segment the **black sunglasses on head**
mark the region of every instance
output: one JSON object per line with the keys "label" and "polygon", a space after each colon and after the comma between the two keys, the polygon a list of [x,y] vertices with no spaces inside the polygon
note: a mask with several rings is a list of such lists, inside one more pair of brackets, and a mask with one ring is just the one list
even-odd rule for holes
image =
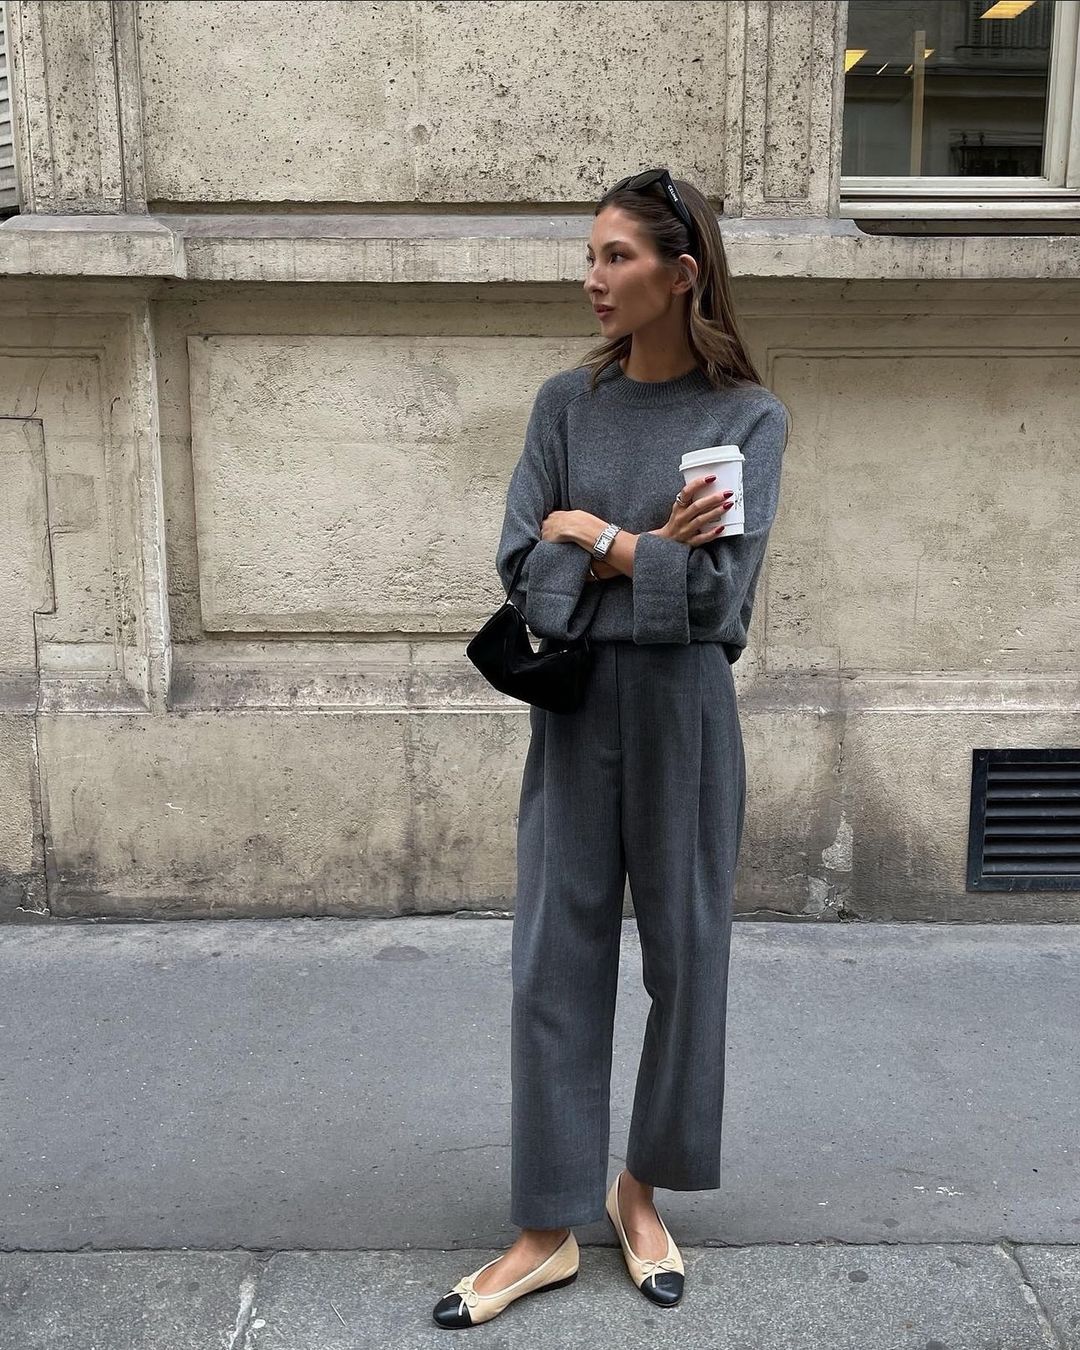
{"label": "black sunglasses on head", "polygon": [[623,179],[612,188],[612,192],[627,189],[638,191],[646,190],[655,184],[659,183],[673,209],[686,226],[690,234],[692,243],[696,246],[698,239],[697,232],[691,214],[679,196],[669,171],[666,167],[646,171]]}

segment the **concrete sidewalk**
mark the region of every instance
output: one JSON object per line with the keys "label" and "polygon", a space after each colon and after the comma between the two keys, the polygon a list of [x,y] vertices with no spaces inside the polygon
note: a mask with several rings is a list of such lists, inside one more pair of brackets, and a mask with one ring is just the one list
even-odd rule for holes
{"label": "concrete sidewalk", "polygon": [[[509,920],[469,917],[72,924],[0,927],[0,1250],[0,1350],[210,1350],[445,1345],[452,1335],[429,1320],[437,1296],[509,1242]],[[577,1284],[521,1303],[467,1335],[486,1344],[780,1347],[1080,1347],[1080,926],[735,923],[721,1190],[656,1196],[687,1263],[687,1295],[675,1310],[656,1309],[632,1289],[607,1220],[575,1229],[584,1252]],[[626,923],[613,1075],[611,1175],[621,1164],[645,1011],[636,928]]]}

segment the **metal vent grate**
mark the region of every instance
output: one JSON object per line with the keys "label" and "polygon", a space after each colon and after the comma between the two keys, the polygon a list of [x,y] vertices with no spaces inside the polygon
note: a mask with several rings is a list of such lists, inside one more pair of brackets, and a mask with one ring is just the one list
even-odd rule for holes
{"label": "metal vent grate", "polygon": [[1026,749],[973,749],[967,890],[1080,890],[1080,748]]}

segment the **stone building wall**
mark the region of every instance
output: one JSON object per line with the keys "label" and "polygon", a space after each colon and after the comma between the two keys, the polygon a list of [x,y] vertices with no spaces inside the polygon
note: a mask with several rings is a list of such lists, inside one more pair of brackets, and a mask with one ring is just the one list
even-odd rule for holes
{"label": "stone building wall", "polygon": [[582,283],[592,204],[611,181],[644,165],[667,163],[716,205],[754,358],[794,414],[782,496],[746,653],[735,667],[750,777],[738,909],[812,918],[1075,918],[1076,897],[1065,892],[965,890],[972,747],[1075,743],[1080,540],[1076,523],[1080,242],[1070,233],[873,234],[838,214],[845,8],[828,0],[730,3],[275,3],[8,0],[21,209],[0,224],[0,822],[0,918],[395,913],[513,909],[515,821],[529,710],[491,690],[463,655],[467,640],[502,597],[493,562],[505,492],[537,385],[598,340]]}

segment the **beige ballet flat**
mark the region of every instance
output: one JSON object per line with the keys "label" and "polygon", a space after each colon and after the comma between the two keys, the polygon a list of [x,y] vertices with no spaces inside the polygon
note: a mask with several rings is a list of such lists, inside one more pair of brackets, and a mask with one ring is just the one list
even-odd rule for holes
{"label": "beige ballet flat", "polygon": [[572,1228],[558,1248],[536,1268],[505,1288],[488,1293],[478,1292],[473,1285],[477,1277],[501,1257],[495,1258],[462,1279],[434,1305],[433,1318],[440,1326],[453,1327],[477,1325],[495,1317],[511,1303],[526,1294],[562,1287],[576,1280],[579,1268],[579,1248]]}
{"label": "beige ballet flat", "polygon": [[674,1306],[682,1296],[684,1284],[684,1267],[681,1255],[662,1218],[658,1216],[667,1238],[668,1246],[665,1256],[659,1260],[643,1260],[633,1252],[623,1226],[618,1206],[620,1171],[607,1194],[605,1208],[619,1238],[625,1263],[634,1283],[645,1296],[659,1306]]}

